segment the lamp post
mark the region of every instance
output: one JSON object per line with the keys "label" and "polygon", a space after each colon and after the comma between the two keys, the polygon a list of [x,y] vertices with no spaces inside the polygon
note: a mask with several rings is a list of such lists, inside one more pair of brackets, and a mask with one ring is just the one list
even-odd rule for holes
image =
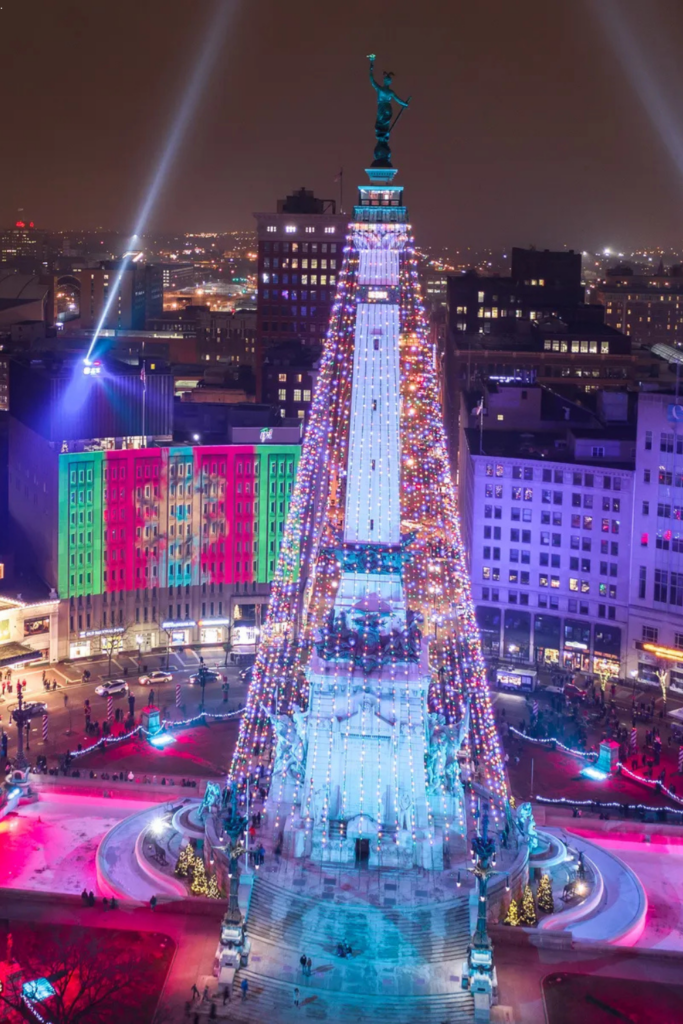
{"label": "lamp post", "polygon": [[493,947],[487,930],[488,880],[494,872],[495,850],[495,842],[489,835],[488,830],[489,824],[488,805],[485,805],[481,819],[481,829],[474,836],[472,842],[472,854],[475,861],[473,872],[477,881],[477,917],[475,930],[468,951],[468,960],[463,964],[462,981],[463,987],[468,987],[475,997],[475,1020],[489,1020],[489,1012],[493,1001],[496,984],[495,969],[493,965]]}
{"label": "lamp post", "polygon": [[14,762],[16,768],[24,772],[28,766],[28,762],[24,750],[24,730],[30,721],[31,715],[24,709],[23,702],[23,687],[19,687],[17,693],[18,703],[18,707],[13,711],[11,716],[17,726],[17,751]]}

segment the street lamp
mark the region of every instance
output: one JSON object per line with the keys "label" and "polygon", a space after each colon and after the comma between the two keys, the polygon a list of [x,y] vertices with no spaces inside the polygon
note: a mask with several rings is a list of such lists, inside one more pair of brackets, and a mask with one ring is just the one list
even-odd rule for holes
{"label": "street lamp", "polygon": [[487,893],[489,877],[494,873],[495,853],[495,842],[488,834],[489,819],[488,812],[488,805],[485,805],[481,821],[481,831],[476,833],[472,841],[472,856],[476,866],[471,869],[477,880],[478,895],[476,928],[468,952],[468,959],[463,965],[462,984],[472,992],[487,997],[489,1008],[492,1003],[496,983],[493,962],[493,947],[487,929]]}

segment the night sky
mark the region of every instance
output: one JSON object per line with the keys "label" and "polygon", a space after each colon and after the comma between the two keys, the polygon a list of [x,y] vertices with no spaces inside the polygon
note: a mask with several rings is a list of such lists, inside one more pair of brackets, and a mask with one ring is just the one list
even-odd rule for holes
{"label": "night sky", "polygon": [[[394,70],[397,94],[414,98],[391,141],[418,239],[436,245],[538,245],[587,247],[683,244],[683,75],[678,66],[683,46],[683,5],[677,0],[488,0],[474,4],[471,0],[342,0],[217,0],[233,7],[226,38],[201,102],[153,213],[152,227],[162,230],[221,230],[253,227],[251,211],[274,209],[275,199],[304,184],[327,198],[338,195],[334,177],[343,165],[347,205],[373,150],[374,95],[368,83],[366,53],[377,52],[377,70]],[[103,227],[130,231],[215,10],[216,0],[0,0],[0,78],[3,94],[0,157],[0,224],[13,222],[18,208],[39,225],[55,229]],[[633,34],[639,59],[629,56],[612,17]]]}

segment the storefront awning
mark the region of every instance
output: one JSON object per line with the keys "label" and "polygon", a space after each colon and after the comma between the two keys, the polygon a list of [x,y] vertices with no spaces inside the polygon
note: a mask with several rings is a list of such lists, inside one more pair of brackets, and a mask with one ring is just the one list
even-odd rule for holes
{"label": "storefront awning", "polygon": [[12,665],[26,662],[36,660],[42,657],[42,653],[16,642],[9,642],[0,645],[0,667],[7,667]]}

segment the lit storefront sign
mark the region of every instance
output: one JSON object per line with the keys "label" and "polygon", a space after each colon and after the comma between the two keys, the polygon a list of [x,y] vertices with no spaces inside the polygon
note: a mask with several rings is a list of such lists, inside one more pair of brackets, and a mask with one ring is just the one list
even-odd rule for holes
{"label": "lit storefront sign", "polygon": [[119,627],[113,627],[106,629],[100,629],[88,630],[79,632],[79,638],[84,639],[101,636],[102,637],[119,635],[125,632],[125,627],[121,626]]}
{"label": "lit storefront sign", "polygon": [[24,620],[24,637],[29,637],[44,633],[49,633],[50,627],[50,615],[38,617]]}
{"label": "lit storefront sign", "polygon": [[197,622],[194,620],[185,619],[187,620],[167,620],[161,623],[162,629],[168,631],[181,629],[186,630],[197,626]]}
{"label": "lit storefront sign", "polygon": [[636,641],[635,645],[637,649],[662,659],[678,662],[683,662],[683,650],[665,647],[651,642]]}

